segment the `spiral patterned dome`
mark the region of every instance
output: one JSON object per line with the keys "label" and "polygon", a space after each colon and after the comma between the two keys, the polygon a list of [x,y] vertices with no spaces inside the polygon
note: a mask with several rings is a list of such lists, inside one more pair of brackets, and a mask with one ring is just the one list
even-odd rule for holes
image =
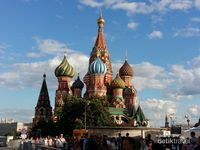
{"label": "spiral patterned dome", "polygon": [[132,68],[128,63],[126,59],[122,67],[120,68],[119,73],[120,76],[133,76],[133,69]]}
{"label": "spiral patterned dome", "polygon": [[106,66],[107,65],[103,63],[99,57],[95,57],[97,58],[89,65],[89,74],[105,74],[107,69]]}
{"label": "spiral patterned dome", "polygon": [[74,69],[73,68],[69,63],[66,58],[66,57],[65,55],[61,63],[55,70],[55,75],[56,77],[65,76],[73,78],[73,77],[75,73]]}
{"label": "spiral patterned dome", "polygon": [[79,75],[76,80],[73,82],[72,86],[73,90],[75,88],[82,89],[84,87],[84,83],[81,81]]}
{"label": "spiral patterned dome", "polygon": [[115,78],[111,83],[111,86],[114,88],[125,88],[125,83],[121,78],[118,73]]}

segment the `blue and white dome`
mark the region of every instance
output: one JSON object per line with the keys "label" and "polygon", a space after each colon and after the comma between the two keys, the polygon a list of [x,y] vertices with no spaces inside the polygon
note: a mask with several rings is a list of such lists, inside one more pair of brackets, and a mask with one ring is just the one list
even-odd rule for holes
{"label": "blue and white dome", "polygon": [[105,74],[107,69],[106,67],[106,63],[105,65],[99,57],[95,57],[97,58],[89,65],[89,74]]}

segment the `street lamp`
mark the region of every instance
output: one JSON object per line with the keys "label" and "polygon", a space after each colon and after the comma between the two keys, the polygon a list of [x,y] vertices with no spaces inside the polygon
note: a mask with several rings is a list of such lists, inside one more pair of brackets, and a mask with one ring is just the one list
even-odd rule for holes
{"label": "street lamp", "polygon": [[84,121],[85,119],[84,123],[85,121],[85,131],[87,127],[87,106],[88,106],[90,102],[88,101],[86,101],[85,106],[85,113],[84,117],[85,115]]}
{"label": "street lamp", "polygon": [[188,124],[188,130],[190,127],[189,123],[190,121],[189,116],[187,115],[185,115],[185,118],[188,120],[186,120]]}
{"label": "street lamp", "polygon": [[173,113],[169,114],[169,115],[171,123],[171,128],[174,124],[174,120],[173,120],[175,116],[174,117],[175,113]]}

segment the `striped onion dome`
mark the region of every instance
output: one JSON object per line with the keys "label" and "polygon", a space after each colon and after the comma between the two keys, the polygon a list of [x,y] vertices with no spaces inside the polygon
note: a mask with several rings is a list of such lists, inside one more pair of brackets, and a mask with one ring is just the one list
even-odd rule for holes
{"label": "striped onion dome", "polygon": [[76,88],[81,89],[84,87],[84,83],[81,81],[79,75],[76,80],[73,82],[72,87],[72,88]]}
{"label": "striped onion dome", "polygon": [[133,69],[132,68],[128,63],[126,59],[122,67],[120,68],[119,73],[120,76],[133,76]]}
{"label": "striped onion dome", "polygon": [[125,88],[125,83],[121,78],[117,72],[117,74],[115,78],[111,83],[111,87],[114,88]]}
{"label": "striped onion dome", "polygon": [[95,57],[97,58],[89,65],[89,74],[105,74],[107,69],[106,67],[106,63],[105,65],[99,57]]}
{"label": "striped onion dome", "polygon": [[65,76],[73,78],[73,77],[75,73],[74,69],[73,68],[69,63],[66,58],[66,57],[65,55],[61,63],[55,70],[55,75],[56,77]]}

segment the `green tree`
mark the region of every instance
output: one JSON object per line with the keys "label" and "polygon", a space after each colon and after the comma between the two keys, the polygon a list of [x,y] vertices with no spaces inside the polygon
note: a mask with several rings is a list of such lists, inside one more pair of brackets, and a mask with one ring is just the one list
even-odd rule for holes
{"label": "green tree", "polygon": [[56,135],[56,123],[50,122],[41,121],[37,123],[37,125],[32,128],[29,134],[31,135],[29,136],[40,136],[45,137],[49,135],[54,136]]}
{"label": "green tree", "polygon": [[74,128],[75,129],[80,128],[84,128],[85,126],[85,112],[86,114],[86,119],[87,127],[95,127],[112,126],[114,125],[113,121],[107,107],[108,107],[108,103],[106,102],[104,97],[94,97],[87,99],[86,98],[68,97],[63,108],[59,118],[58,124],[59,132],[62,133],[71,135]]}

